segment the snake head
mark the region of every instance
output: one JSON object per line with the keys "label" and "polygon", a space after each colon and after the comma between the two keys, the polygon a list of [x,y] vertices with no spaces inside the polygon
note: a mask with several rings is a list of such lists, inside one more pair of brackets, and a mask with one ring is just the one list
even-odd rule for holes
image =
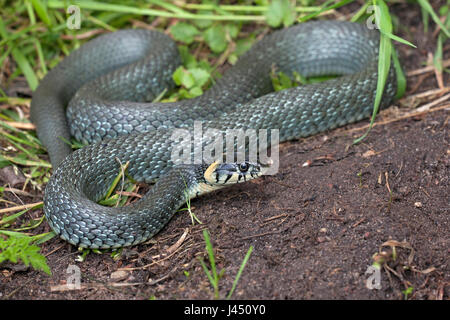
{"label": "snake head", "polygon": [[212,185],[222,185],[245,182],[246,181],[255,179],[262,175],[261,169],[259,165],[248,161],[228,163],[220,163],[216,161],[210,165],[204,173],[204,177],[207,182]]}

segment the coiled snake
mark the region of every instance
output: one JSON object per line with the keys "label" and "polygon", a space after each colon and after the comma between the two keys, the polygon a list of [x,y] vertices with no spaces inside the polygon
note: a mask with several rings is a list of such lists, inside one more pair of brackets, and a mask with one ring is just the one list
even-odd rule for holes
{"label": "coiled snake", "polygon": [[[71,54],[45,76],[34,94],[31,106],[32,121],[36,124],[39,138],[46,147],[55,170],[45,190],[44,209],[49,224],[57,234],[74,245],[95,248],[108,248],[132,245],[145,241],[158,232],[169,220],[186,199],[185,190],[192,197],[205,191],[243,180],[228,178],[243,176],[250,179],[261,175],[259,166],[251,163],[205,164],[173,166],[170,156],[172,147],[170,138],[174,128],[191,129],[195,120],[202,120],[203,128],[228,129],[279,129],[280,142],[307,136],[366,118],[371,115],[376,89],[379,33],[356,23],[329,21],[320,21],[301,24],[272,33],[253,45],[228,72],[200,97],[172,103],[148,103],[164,90],[173,86],[172,75],[180,63],[179,53],[173,41],[161,32],[142,30],[126,30],[104,35],[90,41]],[[145,197],[133,204],[120,208],[109,208],[97,204],[118,172],[118,160],[122,163],[129,161],[128,174],[138,181],[150,182],[160,177],[156,184]],[[273,92],[270,73],[274,68],[291,76],[294,70],[306,77],[334,74],[342,76],[324,82]],[[387,107],[395,95],[396,83],[391,70],[380,107]],[[83,142],[92,144],[72,153],[70,147],[60,138],[69,139],[71,135]]]}

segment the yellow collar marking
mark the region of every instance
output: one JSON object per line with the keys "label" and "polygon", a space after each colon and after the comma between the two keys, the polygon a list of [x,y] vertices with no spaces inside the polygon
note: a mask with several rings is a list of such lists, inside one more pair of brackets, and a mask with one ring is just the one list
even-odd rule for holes
{"label": "yellow collar marking", "polygon": [[204,174],[204,177],[206,181],[212,184],[215,184],[216,182],[212,175],[214,171],[217,167],[219,165],[219,161],[217,159],[215,162],[210,165],[207,169]]}

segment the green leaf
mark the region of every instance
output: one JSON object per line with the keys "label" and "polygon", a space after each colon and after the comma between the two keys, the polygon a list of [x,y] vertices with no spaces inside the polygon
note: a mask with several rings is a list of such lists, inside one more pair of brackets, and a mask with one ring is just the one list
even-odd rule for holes
{"label": "green leaf", "polygon": [[277,74],[272,75],[272,84],[275,91],[278,91],[293,87],[294,86],[292,81],[285,73],[281,72],[280,72]]}
{"label": "green leaf", "polygon": [[177,85],[181,86],[180,85],[185,87],[189,89],[190,88],[195,84],[195,79],[193,75],[187,70],[183,67],[181,66],[176,69],[173,75],[173,79]]}
{"label": "green leaf", "polygon": [[228,58],[228,62],[234,65],[237,61],[239,56],[240,56],[244,53],[250,49],[255,40],[255,38],[254,34],[251,34],[251,35],[245,38],[239,39],[235,42],[236,46],[234,52],[230,54]]}
{"label": "green leaf", "polygon": [[199,87],[193,87],[193,88],[189,90],[189,98],[191,98],[199,96],[203,94],[203,90]]}
{"label": "green leaf", "polygon": [[200,68],[209,72],[210,73],[215,70],[207,60],[202,60],[198,62],[198,68]]}
{"label": "green leaf", "polygon": [[51,271],[48,265],[44,256],[39,253],[40,248],[32,243],[36,240],[32,237],[27,236],[23,234],[19,235],[11,235],[5,240],[0,237],[0,263],[4,261],[8,260],[13,263],[16,263],[20,260],[27,266],[31,265],[34,269],[43,271],[51,276]]}
{"label": "green leaf", "polygon": [[229,23],[225,25],[225,29],[227,34],[233,39],[237,37],[239,33],[240,28],[238,24],[234,23]]}
{"label": "green leaf", "polygon": [[[211,20],[194,20],[193,23],[198,27],[202,29],[205,29],[209,27],[213,24],[213,21]],[[201,10],[197,12],[197,14],[208,15],[212,15],[215,13],[212,11],[207,11]]]}
{"label": "green leaf", "polygon": [[174,72],[173,77],[176,84],[183,87],[178,92],[176,96],[180,98],[192,98],[203,94],[202,86],[206,84],[210,78],[210,74],[207,70],[200,68],[195,68],[187,69],[181,66]]}
{"label": "green leaf", "polygon": [[194,77],[195,83],[196,86],[201,87],[209,80],[210,76],[210,74],[206,71],[204,69],[196,68],[192,68],[194,69],[189,69],[189,71],[192,75]]}
{"label": "green leaf", "polygon": [[286,0],[273,0],[270,4],[268,9],[265,14],[267,23],[272,27],[279,27],[282,23],[285,27],[293,24],[295,20],[295,9],[292,5],[290,1]]}
{"label": "green leaf", "polygon": [[217,53],[221,53],[222,52],[226,49],[228,44],[226,38],[226,34],[223,26],[221,25],[214,25],[206,30],[203,34],[204,39],[205,41],[213,52]]}
{"label": "green leaf", "polygon": [[179,22],[171,27],[170,29],[170,33],[171,33],[175,40],[189,44],[193,42],[194,41],[194,37],[200,33],[198,29],[194,26],[191,24],[186,23],[182,22]]}
{"label": "green leaf", "polygon": [[251,35],[245,38],[237,40],[236,43],[236,48],[234,52],[237,56],[239,56],[249,50],[255,41],[255,36],[256,35],[252,34]]}
{"label": "green leaf", "polygon": [[192,54],[191,55],[187,46],[178,46],[183,65],[188,68],[193,68],[197,67],[197,62],[195,58]]}
{"label": "green leaf", "polygon": [[406,288],[408,289],[402,290],[402,292],[404,295],[404,299],[407,300],[409,296],[413,293],[414,289],[414,287],[410,286],[411,287]]}

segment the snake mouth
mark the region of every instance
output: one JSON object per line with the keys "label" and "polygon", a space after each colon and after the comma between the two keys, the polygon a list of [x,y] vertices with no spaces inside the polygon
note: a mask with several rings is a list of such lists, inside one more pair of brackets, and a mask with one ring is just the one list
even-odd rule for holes
{"label": "snake mouth", "polygon": [[216,185],[220,185],[238,183],[244,182],[255,179],[262,175],[261,168],[258,164],[256,164],[246,161],[238,163],[221,163],[215,162],[208,167],[204,174],[205,180],[211,184]]}

